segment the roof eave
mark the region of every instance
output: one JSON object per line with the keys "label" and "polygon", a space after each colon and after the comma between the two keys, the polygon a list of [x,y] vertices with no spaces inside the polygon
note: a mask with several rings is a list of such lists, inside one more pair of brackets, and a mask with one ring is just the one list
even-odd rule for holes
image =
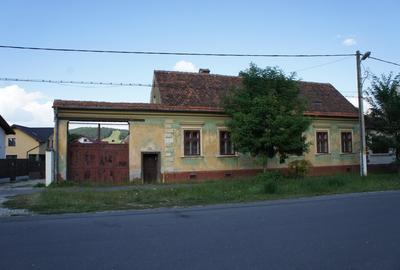
{"label": "roof eave", "polygon": [[303,114],[306,116],[325,117],[345,118],[358,118],[358,114],[356,113],[335,112],[323,112],[311,111],[307,111]]}
{"label": "roof eave", "polygon": [[83,107],[79,106],[52,106],[55,108],[65,110],[91,110],[91,111],[95,110],[108,111],[106,110],[113,111],[124,111],[145,112],[156,112],[177,113],[218,113],[216,114],[224,113],[224,111],[219,109],[200,109],[202,108],[196,109],[171,109],[173,110],[166,108],[167,109],[153,108],[125,108],[105,107],[87,106]]}

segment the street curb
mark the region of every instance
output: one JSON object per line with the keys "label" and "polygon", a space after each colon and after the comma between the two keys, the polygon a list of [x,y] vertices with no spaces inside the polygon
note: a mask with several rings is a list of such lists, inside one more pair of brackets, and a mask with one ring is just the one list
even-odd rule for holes
{"label": "street curb", "polygon": [[303,204],[318,202],[327,202],[336,200],[351,199],[355,199],[365,197],[379,197],[383,195],[388,196],[400,196],[400,190],[391,190],[389,191],[379,191],[355,193],[337,194],[324,195],[309,197],[291,198],[287,199],[271,200],[253,202],[231,203],[208,205],[184,206],[141,209],[124,210],[102,211],[98,212],[78,213],[52,214],[47,215],[41,214],[26,215],[20,216],[1,217],[0,222],[7,222],[39,220],[58,219],[66,219],[95,218],[99,218],[113,216],[117,217],[122,216],[151,215],[156,215],[194,212],[209,211],[215,211],[228,209],[262,207],[271,207],[284,205]]}

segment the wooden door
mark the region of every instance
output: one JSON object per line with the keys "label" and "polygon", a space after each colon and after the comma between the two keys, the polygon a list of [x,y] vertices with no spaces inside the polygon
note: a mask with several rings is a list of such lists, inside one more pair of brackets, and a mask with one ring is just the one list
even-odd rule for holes
{"label": "wooden door", "polygon": [[143,175],[143,182],[146,183],[153,183],[157,182],[159,174],[159,154],[157,153],[143,153],[142,155],[142,159],[143,165],[142,163]]}

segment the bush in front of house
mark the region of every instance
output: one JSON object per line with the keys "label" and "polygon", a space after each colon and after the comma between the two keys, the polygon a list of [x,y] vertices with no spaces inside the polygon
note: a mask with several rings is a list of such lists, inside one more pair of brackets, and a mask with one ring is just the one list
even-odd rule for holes
{"label": "bush in front of house", "polygon": [[256,177],[256,181],[261,183],[262,185],[262,192],[265,194],[276,194],[278,190],[279,183],[278,182],[284,178],[283,174],[279,171],[267,171],[269,172],[262,173],[257,176]]}
{"label": "bush in front of house", "polygon": [[278,185],[277,180],[269,179],[271,180],[266,181],[263,186],[263,190],[265,194],[273,194],[277,193],[278,189]]}
{"label": "bush in front of house", "polygon": [[311,167],[311,163],[307,160],[294,160],[296,161],[291,161],[288,165],[288,173],[290,177],[297,178],[304,178],[308,173]]}

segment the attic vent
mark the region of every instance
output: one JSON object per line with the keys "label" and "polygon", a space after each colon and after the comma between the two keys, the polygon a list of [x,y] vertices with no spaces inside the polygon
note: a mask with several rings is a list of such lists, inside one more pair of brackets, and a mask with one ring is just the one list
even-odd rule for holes
{"label": "attic vent", "polygon": [[196,179],[197,178],[197,174],[192,172],[192,173],[189,174],[189,179],[192,180]]}
{"label": "attic vent", "polygon": [[322,103],[321,101],[313,101],[312,104],[312,106],[314,110],[319,109],[321,109]]}
{"label": "attic vent", "polygon": [[199,71],[200,74],[208,74],[211,72],[209,71],[211,70],[207,69],[200,68]]}

